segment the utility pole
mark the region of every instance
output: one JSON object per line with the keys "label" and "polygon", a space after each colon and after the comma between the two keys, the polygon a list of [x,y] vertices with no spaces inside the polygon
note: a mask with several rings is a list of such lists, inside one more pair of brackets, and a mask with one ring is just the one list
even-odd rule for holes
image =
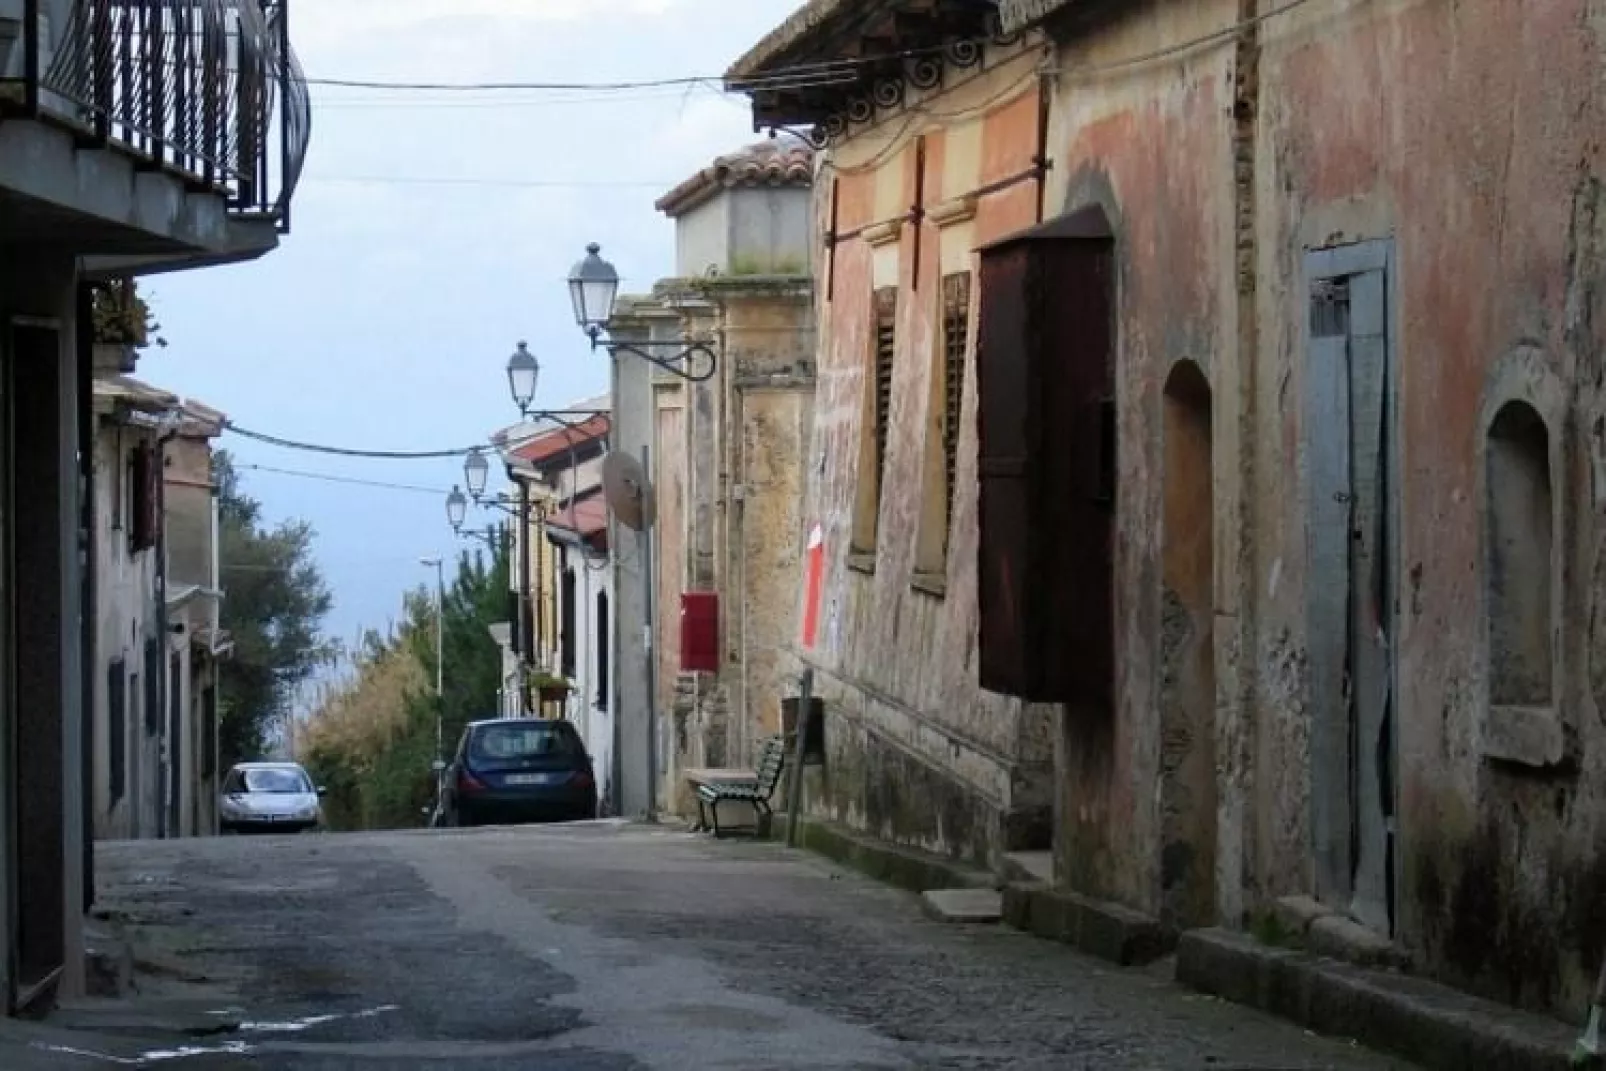
{"label": "utility pole", "polygon": [[420,563],[426,567],[433,567],[437,574],[436,603],[436,694],[437,698],[436,721],[436,741],[435,756],[437,760],[443,759],[443,724],[444,702],[443,676],[444,660],[444,563],[441,557],[420,558]]}

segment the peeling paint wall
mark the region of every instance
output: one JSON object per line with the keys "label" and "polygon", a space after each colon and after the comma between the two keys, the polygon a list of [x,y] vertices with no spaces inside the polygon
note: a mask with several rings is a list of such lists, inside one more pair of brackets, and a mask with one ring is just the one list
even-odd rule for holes
{"label": "peeling paint wall", "polygon": [[[94,693],[93,831],[96,839],[123,839],[156,836],[163,792],[160,740],[145,727],[144,649],[148,639],[160,636],[155,548],[129,553],[130,482],[128,471],[130,452],[141,443],[155,442],[155,432],[102,422],[96,434],[96,515],[98,520],[96,582],[98,628]],[[123,731],[124,778],[121,793],[114,799],[109,764],[112,752],[109,672],[114,663],[120,664],[124,682]]]}
{"label": "peeling paint wall", "polygon": [[[1066,725],[1058,736],[1061,879],[1164,916],[1178,810],[1165,801],[1176,760],[1177,673],[1214,677],[1215,708],[1188,714],[1195,726],[1211,718],[1214,831],[1189,834],[1214,845],[1214,915],[1239,925],[1278,896],[1306,892],[1391,934],[1424,971],[1509,1002],[1577,1017],[1606,947],[1606,868],[1598,816],[1606,802],[1606,675],[1598,670],[1597,603],[1606,591],[1606,347],[1597,313],[1606,267],[1601,148],[1602,5],[1594,2],[1444,4],[1418,0],[1350,0],[1270,14],[1251,0],[1186,5],[1137,3],[1060,41],[1051,121],[1049,215],[1098,201],[1116,223],[1119,272],[1118,708],[1112,733],[1096,739]],[[1313,564],[1313,398],[1332,369],[1313,342],[1314,256],[1340,263],[1371,248],[1384,278],[1376,344],[1386,347],[1376,470],[1383,591],[1368,641],[1382,635],[1388,653],[1376,777],[1345,822],[1371,807],[1395,814],[1388,889],[1372,913],[1330,864],[1355,865],[1317,816],[1353,759],[1324,734],[1323,711],[1347,709],[1319,671],[1311,606],[1329,578]],[[1195,365],[1209,393],[1211,495],[1172,499],[1182,462],[1167,455],[1168,385],[1180,364]],[[1209,599],[1177,582],[1176,525],[1201,523],[1213,516]],[[1213,661],[1178,657],[1204,621],[1211,607]],[[1339,536],[1358,538],[1353,506]]]}
{"label": "peeling paint wall", "polygon": [[[1400,376],[1397,696],[1399,844],[1398,938],[1426,968],[1498,998],[1577,1017],[1606,947],[1606,868],[1598,817],[1606,800],[1606,734],[1593,657],[1605,533],[1598,462],[1605,411],[1602,327],[1596,320],[1603,275],[1601,101],[1603,10],[1588,0],[1457,5],[1394,0],[1305,9],[1270,21],[1263,30],[1261,166],[1262,373],[1256,402],[1266,415],[1256,457],[1260,580],[1267,590],[1261,645],[1298,664],[1298,606],[1308,579],[1290,454],[1302,377],[1300,250],[1380,238],[1393,239],[1396,268],[1390,291]],[[1544,421],[1539,463],[1548,462],[1550,546],[1541,554],[1505,556],[1508,537],[1490,495],[1508,502],[1521,492],[1499,476],[1497,416],[1514,400]],[[1500,603],[1490,594],[1511,583],[1550,592],[1544,693],[1509,694],[1499,682]],[[1280,811],[1263,826],[1266,892],[1295,886],[1300,873],[1284,863],[1299,850],[1298,824]],[[1296,739],[1263,738],[1263,767],[1306,767]]]}
{"label": "peeling paint wall", "polygon": [[[1048,216],[1100,204],[1116,227],[1117,369],[1116,711],[1106,726],[1059,721],[1057,872],[1074,887],[1174,920],[1200,924],[1235,918],[1242,902],[1242,816],[1253,806],[1243,752],[1235,670],[1239,569],[1233,553],[1239,491],[1240,371],[1236,360],[1230,47],[1194,50],[1165,65],[1118,66],[1131,56],[1167,49],[1232,24],[1233,1],[1150,7],[1061,46],[1052,65],[1060,72],[1051,109],[1048,154],[1053,163],[1046,199]],[[1196,381],[1186,397],[1208,424],[1195,444],[1210,460],[1202,466],[1166,453],[1167,388],[1180,369],[1191,369]],[[1207,562],[1181,565],[1182,547],[1203,540]],[[1191,897],[1177,893],[1179,881],[1193,886]]]}
{"label": "peeling paint wall", "polygon": [[[974,270],[976,247],[1036,222],[1037,187],[1027,174],[1037,149],[1038,89],[1032,53],[1023,51],[960,76],[925,106],[884,120],[833,149],[816,182],[817,217],[824,232],[834,214],[842,241],[814,254],[820,328],[819,367],[802,528],[821,523],[826,561],[817,648],[797,655],[794,671],[810,664],[827,711],[825,768],[808,772],[809,807],[835,820],[895,841],[992,865],[1004,851],[1048,846],[1052,737],[1050,715],[978,689],[976,661],[976,478],[974,371],[967,354],[952,519],[945,561],[933,578],[916,578],[916,544],[927,497],[926,437],[934,432],[930,408],[944,273]],[[862,450],[874,430],[867,398],[874,291],[885,286],[898,291],[887,454],[873,521],[874,547],[853,546],[856,510],[864,510]],[[918,199],[924,216],[894,225]],[[975,291],[972,287],[969,349],[973,352]],[[915,170],[924,151],[923,179]]]}

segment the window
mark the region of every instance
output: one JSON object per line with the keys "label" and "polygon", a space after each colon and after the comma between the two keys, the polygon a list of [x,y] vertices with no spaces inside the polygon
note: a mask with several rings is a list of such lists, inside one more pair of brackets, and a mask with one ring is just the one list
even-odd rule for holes
{"label": "window", "polygon": [[874,291],[863,419],[865,432],[861,439],[858,483],[855,503],[852,548],[859,561],[850,556],[850,564],[868,571],[873,569],[878,517],[890,438],[891,406],[896,347],[897,287],[883,287]]}
{"label": "window", "polygon": [[121,658],[111,661],[107,671],[108,719],[108,750],[107,754],[109,803],[114,804],[123,798],[126,790],[127,764],[127,675],[125,662]]}
{"label": "window", "polygon": [[560,671],[564,677],[571,678],[575,677],[577,637],[576,632],[576,577],[572,567],[565,567],[560,580]]}
{"label": "window", "polygon": [[160,492],[161,468],[158,450],[150,444],[142,444],[133,451],[129,464],[130,514],[128,532],[130,554],[155,547],[160,521]]}
{"label": "window", "polygon": [[891,414],[890,410],[896,341],[896,288],[885,288],[877,291],[874,354],[874,422],[877,501],[884,483]]}
{"label": "window", "polygon": [[596,696],[595,705],[600,709],[607,709],[609,704],[610,684],[611,628],[609,616],[609,600],[606,592],[599,592],[596,602]]}
{"label": "window", "polygon": [[215,686],[208,686],[203,690],[202,701],[202,740],[200,760],[200,775],[204,778],[209,778],[215,774],[218,742],[217,738],[218,722],[218,713],[217,692]]}
{"label": "window", "polygon": [[1104,212],[1095,205],[982,249],[977,280],[976,385],[978,501],[978,680],[983,689],[1036,702],[1067,703],[1104,714],[1113,709],[1115,532],[1112,501],[1116,443],[1113,398],[1115,355],[1114,239]]}
{"label": "window", "polygon": [[157,641],[153,638],[149,638],[145,641],[144,652],[144,694],[143,698],[145,727],[148,735],[155,735],[159,732],[161,719],[160,692],[160,678],[161,670],[160,653]]}
{"label": "window", "polygon": [[314,789],[308,777],[301,769],[292,767],[271,767],[243,768],[237,767],[230,772],[223,787],[224,794],[259,793],[281,795],[312,794]]}
{"label": "window", "polygon": [[956,272],[943,277],[937,310],[938,330],[934,341],[929,390],[929,406],[922,477],[922,500],[916,544],[914,587],[939,597],[945,593],[946,565],[954,506],[965,375],[969,342],[970,272]]}
{"label": "window", "polygon": [[487,725],[472,735],[468,742],[468,757],[474,764],[491,763],[543,758],[576,758],[583,754],[583,746],[569,722],[554,720],[545,722],[526,722]]}

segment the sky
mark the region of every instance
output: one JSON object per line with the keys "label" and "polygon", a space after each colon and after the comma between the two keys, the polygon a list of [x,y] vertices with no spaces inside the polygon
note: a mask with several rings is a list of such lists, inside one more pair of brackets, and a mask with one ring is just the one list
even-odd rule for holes
{"label": "sky", "polygon": [[[625,292],[644,290],[673,269],[673,223],[652,208],[657,197],[716,157],[757,140],[743,99],[700,88],[621,91],[402,92],[314,86],[313,144],[293,206],[293,228],[278,250],[251,264],[153,277],[142,285],[169,345],[143,355],[137,377],[216,407],[243,427],[286,438],[359,449],[428,450],[484,442],[493,431],[517,421],[503,369],[518,340],[527,340],[543,366],[536,404],[550,409],[607,390],[607,357],[593,352],[572,319],[564,277],[592,240],[618,268]],[[291,6],[293,43],[309,78],[421,82],[594,82],[718,74],[791,12],[800,0],[299,0]],[[304,518],[317,530],[316,555],[335,599],[326,630],[345,641],[396,619],[404,591],[434,579],[419,558],[471,549],[445,523],[444,494],[461,476],[461,461],[366,461],[293,451],[225,434],[248,493],[260,500],[268,521]],[[423,490],[383,489],[291,476],[268,468],[402,484]]]}

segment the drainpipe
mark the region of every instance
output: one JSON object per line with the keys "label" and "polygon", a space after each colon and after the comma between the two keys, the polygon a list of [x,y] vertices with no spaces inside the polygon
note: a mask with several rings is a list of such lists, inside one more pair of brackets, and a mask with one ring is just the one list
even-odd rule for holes
{"label": "drainpipe", "polygon": [[[520,477],[519,482],[519,520],[521,528],[519,535],[521,558],[520,570],[522,581],[522,611],[524,615],[521,631],[522,656],[527,670],[533,669],[535,658],[535,642],[534,631],[537,626],[536,621],[535,593],[531,569],[531,551],[530,498],[528,482]],[[520,705],[522,713],[527,716],[533,713],[527,681],[520,689]]]}
{"label": "drainpipe", "polygon": [[156,687],[158,723],[166,727],[164,757],[160,770],[163,802],[158,826],[164,837],[176,835],[174,809],[177,805],[177,786],[172,781],[175,749],[179,743],[171,739],[169,650],[170,621],[167,606],[167,570],[165,446],[178,437],[177,416],[169,414],[163,420],[164,429],[155,442],[156,487],[158,523],[154,551],[156,558],[157,628],[160,637]]}

